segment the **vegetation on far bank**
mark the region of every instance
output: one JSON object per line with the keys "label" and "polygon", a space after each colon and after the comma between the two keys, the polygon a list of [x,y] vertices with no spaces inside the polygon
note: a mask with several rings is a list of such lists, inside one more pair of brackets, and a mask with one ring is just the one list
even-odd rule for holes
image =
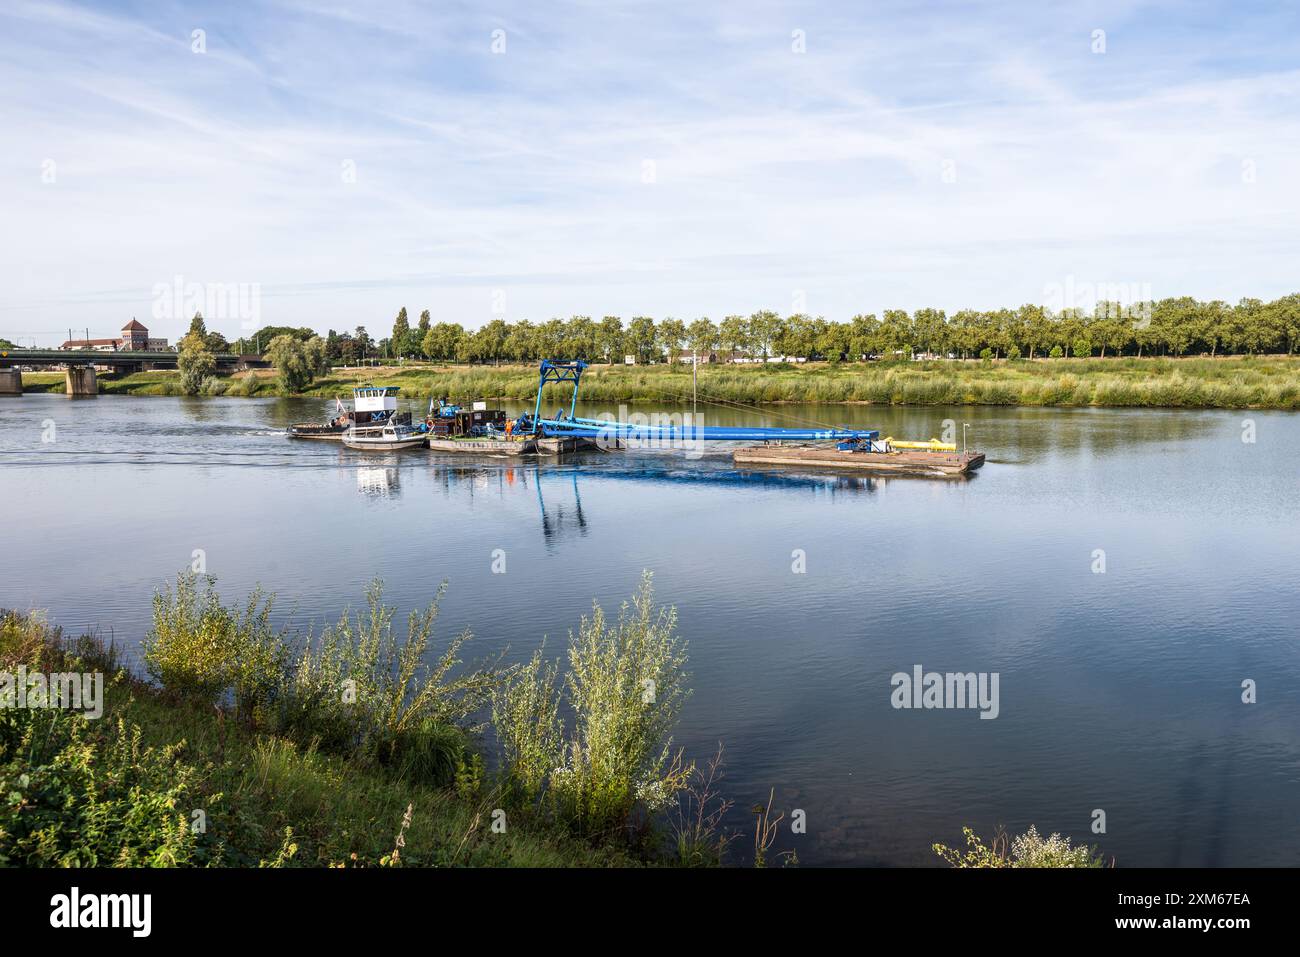
{"label": "vegetation on far bank", "polygon": [[[1249,357],[998,360],[953,360],[743,365],[700,365],[697,388],[701,400],[751,404],[782,402],[864,403],[890,405],[944,405],[1300,409],[1300,357],[1259,356]],[[329,370],[293,392],[272,369],[209,378],[203,394],[248,396],[299,395],[348,398],[352,386],[367,382],[400,386],[407,397],[450,395],[455,400],[489,399],[532,400],[537,389],[535,365],[447,365],[408,363],[402,365]],[[653,366],[593,365],[584,376],[581,395],[585,401],[610,404],[640,402],[673,405],[690,401],[692,384],[689,365],[658,364]],[[99,378],[101,393],[138,395],[182,395],[178,372],[157,371]],[[24,387],[32,391],[63,391],[63,373],[24,373]]]}

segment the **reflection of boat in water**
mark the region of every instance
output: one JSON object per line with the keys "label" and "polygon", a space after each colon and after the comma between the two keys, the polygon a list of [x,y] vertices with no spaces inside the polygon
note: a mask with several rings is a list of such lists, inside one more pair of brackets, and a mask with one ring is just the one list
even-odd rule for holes
{"label": "reflection of boat in water", "polygon": [[380,432],[389,421],[410,423],[409,414],[400,414],[396,412],[398,387],[364,385],[353,388],[353,407],[350,411],[336,398],[336,416],[326,423],[293,425],[288,430],[288,435],[294,438],[328,440],[341,440],[350,429],[360,435]]}
{"label": "reflection of boat in water", "polygon": [[388,451],[412,448],[425,445],[425,435],[406,425],[389,422],[377,432],[372,429],[356,430],[350,429],[342,435],[342,441],[345,446],[362,451]]}
{"label": "reflection of boat in water", "polygon": [[399,471],[396,467],[360,467],[356,471],[357,490],[367,495],[384,497],[398,494],[400,490]]}

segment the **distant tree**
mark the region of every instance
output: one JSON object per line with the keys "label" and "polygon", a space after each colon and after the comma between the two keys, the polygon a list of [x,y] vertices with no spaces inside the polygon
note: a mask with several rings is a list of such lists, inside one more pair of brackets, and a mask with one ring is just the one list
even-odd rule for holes
{"label": "distant tree", "polygon": [[312,378],[325,374],[329,371],[330,360],[326,340],[316,336],[302,344],[304,359],[308,371]]}
{"label": "distant tree", "polygon": [[659,343],[665,351],[669,361],[676,361],[681,353],[683,344],[687,338],[687,330],[684,322],[674,318],[665,318],[658,325],[658,335]]}
{"label": "distant tree", "polygon": [[278,336],[287,335],[304,342],[317,334],[313,329],[306,327],[266,326],[258,330],[250,337],[249,342],[254,350],[260,350],[263,354],[271,341]]}
{"label": "distant tree", "polygon": [[290,394],[299,393],[309,384],[313,376],[311,361],[307,355],[305,343],[292,336],[281,335],[272,340],[265,353],[276,369],[282,389]]}
{"label": "distant tree", "polygon": [[706,355],[717,348],[720,340],[717,326],[705,316],[690,323],[686,331],[686,337],[692,350],[698,355]]}
{"label": "distant tree", "polygon": [[732,315],[724,318],[719,327],[720,338],[725,348],[734,353],[748,350],[751,343],[751,339],[748,320],[744,316]]}
{"label": "distant tree", "polygon": [[354,336],[357,346],[359,359],[371,358],[375,350],[374,343],[364,326],[358,325],[354,332]]}
{"label": "distant tree", "polygon": [[428,329],[421,342],[421,352],[429,358],[440,361],[453,361],[457,358],[459,342],[465,335],[463,328],[458,324],[441,322]]}
{"label": "distant tree", "polygon": [[196,314],[189,331],[181,340],[178,346],[177,364],[180,374],[180,387],[184,395],[198,395],[205,381],[215,373],[216,359],[212,352],[207,348],[202,317]]}
{"label": "distant tree", "polygon": [[760,350],[764,359],[768,357],[773,344],[780,336],[782,332],[784,321],[777,313],[766,310],[753,313],[749,318],[748,327],[754,346]]}
{"label": "distant tree", "polygon": [[406,308],[402,306],[399,311],[394,322],[392,334],[389,340],[392,355],[400,355],[407,344],[410,332],[410,327]]}
{"label": "distant tree", "polygon": [[626,339],[628,347],[632,349],[638,361],[643,364],[648,364],[654,361],[657,353],[656,346],[657,335],[654,320],[649,317],[639,316],[633,318],[629,323]]}
{"label": "distant tree", "polygon": [[612,364],[616,359],[620,361],[624,352],[624,330],[621,318],[616,316],[604,316],[596,329],[595,348],[595,354],[604,357],[608,363]]}
{"label": "distant tree", "polygon": [[425,309],[421,312],[417,328],[411,334],[408,346],[408,351],[413,354],[420,354],[428,359],[429,355],[423,348],[424,341],[431,328],[431,318],[429,310]]}

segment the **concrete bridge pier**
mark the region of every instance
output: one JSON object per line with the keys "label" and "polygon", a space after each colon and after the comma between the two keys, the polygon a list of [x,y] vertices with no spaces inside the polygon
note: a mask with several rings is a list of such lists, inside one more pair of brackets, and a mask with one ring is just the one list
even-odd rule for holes
{"label": "concrete bridge pier", "polygon": [[0,369],[0,396],[22,395],[22,385],[21,370],[9,368]]}
{"label": "concrete bridge pier", "polygon": [[66,370],[66,393],[67,397],[92,396],[97,395],[97,381],[96,372],[93,366],[68,366]]}

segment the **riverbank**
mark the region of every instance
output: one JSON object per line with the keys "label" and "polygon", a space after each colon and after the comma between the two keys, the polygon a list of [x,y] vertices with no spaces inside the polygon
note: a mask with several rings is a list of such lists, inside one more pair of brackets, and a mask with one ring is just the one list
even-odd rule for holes
{"label": "riverbank", "polygon": [[[1273,356],[1214,358],[983,360],[747,366],[701,366],[697,388],[702,399],[748,404],[794,402],[931,406],[944,405],[1183,408],[1300,409],[1300,357]],[[336,371],[315,381],[301,394],[326,398],[347,395],[353,386],[366,381],[398,386],[409,396],[530,400],[536,395],[537,372],[534,366],[442,366],[423,364]],[[609,366],[591,365],[582,382],[582,396],[587,402],[673,404],[690,401],[693,380],[689,366]],[[157,371],[100,379],[101,393],[135,395],[179,395],[177,372]],[[217,394],[267,396],[283,394],[273,371],[264,370],[218,380]],[[63,373],[26,373],[23,381],[28,391],[63,391]]]}
{"label": "riverbank", "polygon": [[492,830],[491,803],[463,791],[426,785],[388,767],[372,766],[264,730],[234,714],[157,687],[121,669],[111,648],[89,637],[69,640],[34,616],[0,612],[0,671],[99,673],[103,675],[102,716],[92,721],[63,710],[0,709],[0,805],[0,866],[458,866],[603,867],[640,863],[623,848],[584,841],[554,826],[518,815],[505,830]]}
{"label": "riverbank", "polygon": [[[114,648],[90,636],[69,640],[34,614],[0,614],[0,866],[608,866],[719,863],[727,841],[711,826],[684,836],[667,815],[690,805],[696,766],[669,748],[680,705],[686,699],[685,644],[674,634],[675,612],[655,605],[648,574],[614,625],[595,607],[570,639],[569,670],[538,656],[523,666],[464,661],[468,631],[433,645],[431,637],[441,595],[409,620],[405,638],[398,638],[378,581],[366,592],[366,609],[312,635],[272,628],[272,598],[256,590],[245,602],[223,606],[212,579],[186,573],[153,598],[153,624],[141,647],[144,675],[120,667]],[[481,742],[489,724],[501,756],[490,770]],[[647,704],[638,676],[655,674],[658,694]],[[560,718],[562,688],[584,691]]]}

